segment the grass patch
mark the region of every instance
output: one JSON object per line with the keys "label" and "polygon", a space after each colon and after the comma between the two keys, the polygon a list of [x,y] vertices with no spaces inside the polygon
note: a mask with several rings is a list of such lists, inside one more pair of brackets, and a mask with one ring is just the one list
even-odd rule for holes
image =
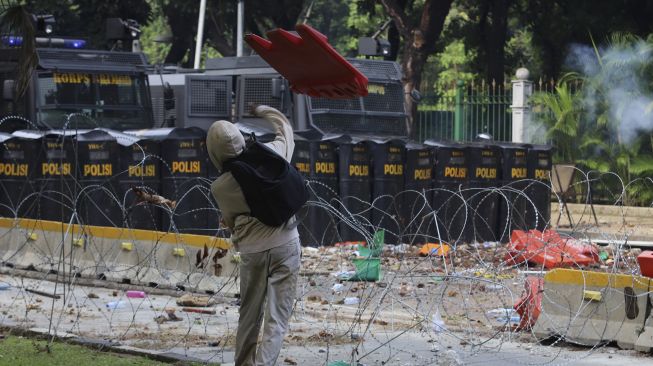
{"label": "grass patch", "polygon": [[118,366],[139,365],[148,366],[168,364],[143,357],[99,351],[82,346],[59,342],[52,342],[49,353],[47,347],[47,341],[14,336],[7,336],[0,340],[0,365],[24,366],[56,366],[60,365],[73,366],[89,365],[100,366]]}

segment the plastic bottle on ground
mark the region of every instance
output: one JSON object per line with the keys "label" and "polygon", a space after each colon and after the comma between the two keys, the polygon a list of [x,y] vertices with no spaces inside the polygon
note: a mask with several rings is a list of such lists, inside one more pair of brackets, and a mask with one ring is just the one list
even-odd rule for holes
{"label": "plastic bottle on ground", "polygon": [[114,301],[106,304],[106,307],[109,309],[117,309],[124,308],[125,306],[125,302],[123,301]]}

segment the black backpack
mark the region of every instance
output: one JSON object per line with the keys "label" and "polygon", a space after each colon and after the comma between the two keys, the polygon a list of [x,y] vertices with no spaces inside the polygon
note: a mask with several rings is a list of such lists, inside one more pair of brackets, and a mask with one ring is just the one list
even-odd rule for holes
{"label": "black backpack", "polygon": [[231,172],[243,191],[247,203],[253,216],[266,225],[276,227],[280,226],[289,220],[306,202],[309,196],[305,181],[301,174],[281,156],[263,144],[253,140],[240,155],[223,162],[223,172]]}

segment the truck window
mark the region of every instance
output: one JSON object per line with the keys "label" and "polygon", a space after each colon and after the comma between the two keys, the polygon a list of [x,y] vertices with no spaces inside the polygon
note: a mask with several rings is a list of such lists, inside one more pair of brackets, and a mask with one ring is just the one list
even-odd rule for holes
{"label": "truck window", "polygon": [[152,124],[148,104],[143,102],[147,100],[147,85],[144,75],[138,75],[80,72],[43,72],[38,75],[37,100],[37,110],[38,122],[46,128],[88,128],[103,127],[121,130],[139,128],[151,128]]}

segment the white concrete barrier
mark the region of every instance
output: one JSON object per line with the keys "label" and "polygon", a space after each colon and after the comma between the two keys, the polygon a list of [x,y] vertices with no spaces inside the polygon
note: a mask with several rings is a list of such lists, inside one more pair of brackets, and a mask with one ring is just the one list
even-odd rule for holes
{"label": "white concrete barrier", "polygon": [[[0,218],[0,263],[22,269],[33,268],[40,271],[63,271],[90,278],[104,278],[111,281],[156,286],[181,286],[209,292],[211,287],[225,281],[218,279],[216,275],[228,275],[232,273],[235,265],[227,255],[213,262],[214,254],[228,250],[231,246],[229,239],[197,235],[159,232],[155,231],[92,226],[70,225],[65,223],[41,220]],[[204,256],[205,246],[209,256],[203,259],[203,265],[197,266],[196,252],[200,251]],[[221,269],[220,273],[216,273],[215,268],[217,264]]]}
{"label": "white concrete barrier", "polygon": [[638,338],[643,331],[647,315],[650,311],[649,296],[650,278],[640,276],[565,269],[554,269],[544,275],[544,291],[542,299],[542,311],[532,331],[537,337],[546,338],[553,335],[562,337],[567,341],[589,346],[594,346],[603,342],[616,341],[621,348],[633,349]]}

